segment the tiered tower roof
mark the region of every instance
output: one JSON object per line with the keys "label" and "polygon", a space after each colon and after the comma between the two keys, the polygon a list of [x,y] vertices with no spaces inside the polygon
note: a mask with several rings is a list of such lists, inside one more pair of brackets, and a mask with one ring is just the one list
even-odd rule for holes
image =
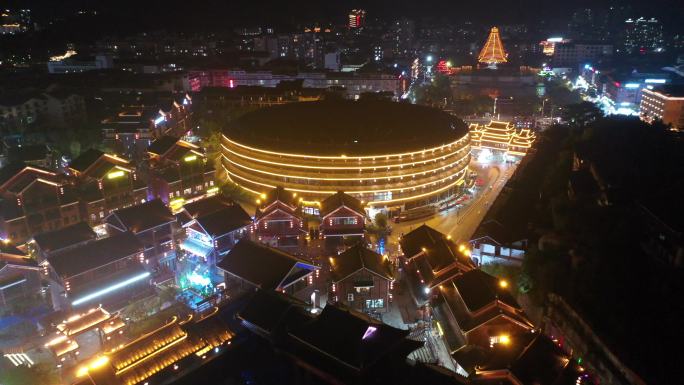
{"label": "tiered tower roof", "polygon": [[507,54],[504,49],[500,36],[499,31],[497,27],[492,27],[489,36],[478,57],[478,62],[493,65],[507,62]]}

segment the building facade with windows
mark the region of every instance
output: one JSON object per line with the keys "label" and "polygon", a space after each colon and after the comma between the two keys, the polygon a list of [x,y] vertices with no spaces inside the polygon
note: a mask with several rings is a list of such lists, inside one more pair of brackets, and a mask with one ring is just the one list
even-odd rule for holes
{"label": "building facade with windows", "polygon": [[330,196],[321,202],[320,209],[320,214],[321,220],[320,231],[325,238],[330,237],[363,237],[364,235],[367,216],[364,206],[359,200],[343,192],[339,192]]}
{"label": "building facade with windows", "polygon": [[158,198],[144,203],[116,210],[106,217],[104,223],[109,235],[129,232],[133,234],[144,247],[145,266],[156,273],[154,277],[157,282],[173,278],[175,269],[177,226],[176,218],[172,214],[169,208]]}
{"label": "building facade with windows", "polygon": [[652,89],[643,89],[639,111],[641,119],[650,123],[658,120],[676,130],[680,130],[684,129],[684,86],[665,86]]}
{"label": "building facade with windows", "polygon": [[214,184],[214,176],[215,172],[213,162],[208,160],[203,149],[196,145],[176,137],[165,135],[154,141],[147,149],[150,168],[149,182],[151,195],[175,207],[181,206],[184,202],[200,196],[217,192],[218,188]]}
{"label": "building facade with windows", "polygon": [[245,189],[257,195],[279,186],[307,201],[320,201],[341,190],[375,209],[396,210],[436,204],[458,198],[465,183],[470,154],[470,136],[466,125],[459,119],[437,110],[421,106],[380,101],[322,101],[276,106],[246,114],[225,130],[222,140],[222,166],[228,178]]}
{"label": "building facade with windows", "polygon": [[105,217],[115,210],[145,202],[149,199],[147,183],[140,176],[132,163],[128,160],[112,154],[108,154],[94,149],[88,149],[69,164],[69,172],[73,177],[78,188],[79,199],[84,218],[92,226],[99,225]]}
{"label": "building facade with windows", "polygon": [[105,238],[85,243],[50,257],[41,264],[43,273],[50,283],[53,305],[56,310],[89,307],[99,304],[106,304],[115,308],[128,304],[128,299],[144,295],[150,284],[150,272],[145,269],[143,246],[131,232],[125,232]]}
{"label": "building facade with windows", "polygon": [[35,300],[41,293],[41,278],[40,269],[36,261],[9,243],[1,242],[0,245],[0,307],[9,310],[15,305],[19,304],[24,301],[28,301]]}
{"label": "building facade with windows", "polygon": [[392,300],[392,291],[394,283],[394,275],[388,258],[364,247],[362,244],[357,244],[338,255],[329,258],[331,269],[332,280],[329,293],[329,301],[334,302],[340,302],[353,309],[368,313],[381,313],[389,311],[389,305]]}
{"label": "building facade with windows", "polygon": [[77,195],[65,176],[50,170],[34,166],[28,166],[22,163],[13,163],[7,165],[0,170],[0,236],[17,244],[27,241],[34,235],[43,232],[57,229],[79,222],[82,218]]}

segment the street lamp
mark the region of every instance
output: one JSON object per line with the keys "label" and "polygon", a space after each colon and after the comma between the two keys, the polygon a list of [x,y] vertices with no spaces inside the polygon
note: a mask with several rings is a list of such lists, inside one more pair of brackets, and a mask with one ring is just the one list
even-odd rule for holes
{"label": "street lamp", "polygon": [[427,55],[426,60],[428,63],[432,62],[433,58],[433,56],[431,55]]}

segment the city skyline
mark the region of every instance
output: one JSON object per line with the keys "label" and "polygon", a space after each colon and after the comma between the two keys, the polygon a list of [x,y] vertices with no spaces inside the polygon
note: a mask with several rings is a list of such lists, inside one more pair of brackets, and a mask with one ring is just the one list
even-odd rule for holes
{"label": "city skyline", "polygon": [[678,382],[679,299],[684,295],[684,211],[680,202],[684,184],[684,36],[681,5],[665,0],[620,3],[577,1],[557,4],[531,0],[458,3],[441,1],[309,2],[70,0],[59,2],[11,0],[0,11],[0,382],[4,385],[236,385],[407,385],[412,384],[487,385],[668,385]]}

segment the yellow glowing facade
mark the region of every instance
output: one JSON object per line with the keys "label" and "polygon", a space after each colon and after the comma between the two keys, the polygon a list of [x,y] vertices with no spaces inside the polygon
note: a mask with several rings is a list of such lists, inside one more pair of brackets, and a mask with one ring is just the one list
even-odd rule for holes
{"label": "yellow glowing facade", "polygon": [[473,149],[488,149],[501,151],[509,155],[525,156],[537,137],[530,129],[521,129],[517,130],[513,124],[509,122],[491,121],[487,125],[470,124],[470,133],[472,140],[471,144]]}
{"label": "yellow glowing facade", "polygon": [[504,49],[500,36],[499,31],[497,27],[492,27],[489,36],[478,57],[478,62],[486,64],[498,64],[507,62],[507,54]]}
{"label": "yellow glowing facade", "polygon": [[270,151],[245,145],[223,135],[221,160],[223,169],[230,180],[257,195],[281,186],[308,201],[319,201],[339,191],[349,194],[373,207],[397,207],[408,205],[413,207],[445,200],[457,194],[464,182],[470,158],[470,138],[468,134],[457,140],[436,147],[403,153],[354,156],[326,156],[313,154],[302,154]]}
{"label": "yellow glowing facade", "polygon": [[76,370],[76,374],[79,378],[99,371],[99,378],[125,385],[143,384],[154,375],[169,368],[178,369],[178,363],[184,358],[194,354],[204,359],[211,351],[216,352],[223,345],[229,344],[233,334],[218,319],[212,318],[218,309],[214,309],[212,313],[199,319],[189,316],[187,320],[180,321],[176,316],[163,326],[144,335],[126,345],[108,352]]}

